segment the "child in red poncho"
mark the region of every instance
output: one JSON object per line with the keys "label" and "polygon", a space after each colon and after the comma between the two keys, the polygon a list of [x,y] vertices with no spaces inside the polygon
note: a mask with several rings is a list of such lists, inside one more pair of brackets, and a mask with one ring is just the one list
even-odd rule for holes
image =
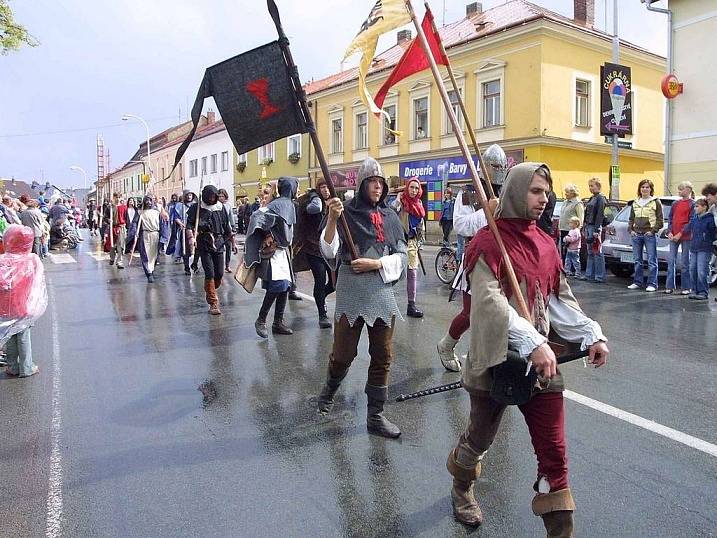
{"label": "child in red poncho", "polygon": [[30,377],[39,371],[32,358],[31,341],[31,327],[44,312],[47,306],[47,295],[44,274],[44,268],[39,257],[31,252],[35,234],[29,227],[18,225],[10,225],[5,232],[3,238],[5,253],[0,255],[0,344],[5,344],[7,365],[4,372],[9,376]]}

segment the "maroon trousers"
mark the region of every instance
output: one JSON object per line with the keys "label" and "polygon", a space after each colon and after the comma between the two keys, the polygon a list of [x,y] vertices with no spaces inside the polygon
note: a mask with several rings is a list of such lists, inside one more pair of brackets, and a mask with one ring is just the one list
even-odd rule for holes
{"label": "maroon trousers", "polygon": [[[538,480],[544,476],[550,484],[550,491],[557,491],[568,487],[568,476],[564,418],[563,396],[561,392],[548,392],[535,394],[529,402],[519,407],[527,425],[538,462]],[[467,441],[473,450],[479,453],[487,451],[494,439],[506,406],[494,401],[486,391],[472,391],[470,395],[471,405],[470,422],[466,431],[462,437],[462,441]]]}
{"label": "maroon trousers", "polygon": [[449,328],[449,335],[455,340],[459,340],[465,331],[466,332],[470,325],[471,294],[463,291],[463,308],[461,312],[455,316]]}

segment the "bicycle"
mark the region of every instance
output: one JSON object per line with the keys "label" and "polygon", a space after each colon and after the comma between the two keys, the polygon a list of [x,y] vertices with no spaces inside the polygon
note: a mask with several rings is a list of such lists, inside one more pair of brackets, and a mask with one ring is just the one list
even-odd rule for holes
{"label": "bicycle", "polygon": [[458,269],[459,263],[457,256],[457,252],[455,244],[450,246],[442,246],[438,252],[435,259],[435,271],[440,281],[445,284],[451,284],[455,277]]}

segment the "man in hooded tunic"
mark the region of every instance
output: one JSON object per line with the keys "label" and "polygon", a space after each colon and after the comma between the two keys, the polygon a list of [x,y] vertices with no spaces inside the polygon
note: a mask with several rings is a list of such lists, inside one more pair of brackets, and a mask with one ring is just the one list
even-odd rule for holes
{"label": "man in hooded tunic", "polygon": [[534,514],[542,517],[548,537],[573,537],[573,513],[575,506],[568,483],[563,397],[564,384],[553,350],[548,345],[548,336],[590,351],[589,361],[597,367],[605,364],[609,352],[601,326],[582,312],[566,280],[558,252],[551,237],[538,228],[536,223],[547,203],[552,181],[547,164],[523,163],[511,168],[502,191],[496,215],[496,224],[501,234],[532,317],[532,322],[519,316],[499,247],[488,227],[479,231],[469,245],[465,257],[465,267],[471,293],[469,354],[463,372],[463,385],[470,395],[470,421],[458,444],[449,454],[447,467],[453,477],[452,500],[455,518],[466,525],[478,526],[484,518],[473,492],[473,485],[481,470],[481,462],[495,437],[506,407],[491,398],[492,368],[504,362],[509,348],[530,361],[539,376],[529,401],[519,407],[526,421],[538,464],[532,507]]}
{"label": "man in hooded tunic", "polygon": [[[394,284],[405,276],[407,264],[407,243],[403,227],[397,215],[385,202],[388,192],[388,185],[378,162],[369,156],[362,164],[358,173],[358,194],[344,206],[337,197],[328,202],[329,214],[320,238],[320,250],[332,270],[338,270],[336,286],[336,303],[334,317],[334,340],[328,366],[326,383],[318,399],[318,411],[324,415],[332,409],[334,396],[358,352],[358,344],[364,325],[368,331],[370,362],[365,392],[368,398],[367,417],[367,429],[369,433],[390,438],[400,437],[400,429],[383,415],[384,405],[388,398],[388,383],[390,366],[393,359],[392,340],[395,318],[402,319],[393,288]],[[343,230],[337,227],[337,220],[343,211],[353,240],[360,258],[353,260]]]}

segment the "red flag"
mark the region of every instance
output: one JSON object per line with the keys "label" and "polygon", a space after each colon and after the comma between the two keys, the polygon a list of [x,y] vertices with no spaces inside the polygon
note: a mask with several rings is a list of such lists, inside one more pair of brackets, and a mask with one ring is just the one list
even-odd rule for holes
{"label": "red flag", "polygon": [[[425,69],[429,68],[429,60],[426,56],[417,36],[411,43],[386,81],[378,91],[374,101],[379,108],[382,108],[386,96],[390,88],[400,81],[412,75]],[[448,65],[448,59],[441,51],[439,34],[434,28],[432,13],[428,7],[421,25],[436,63],[440,65]]]}

